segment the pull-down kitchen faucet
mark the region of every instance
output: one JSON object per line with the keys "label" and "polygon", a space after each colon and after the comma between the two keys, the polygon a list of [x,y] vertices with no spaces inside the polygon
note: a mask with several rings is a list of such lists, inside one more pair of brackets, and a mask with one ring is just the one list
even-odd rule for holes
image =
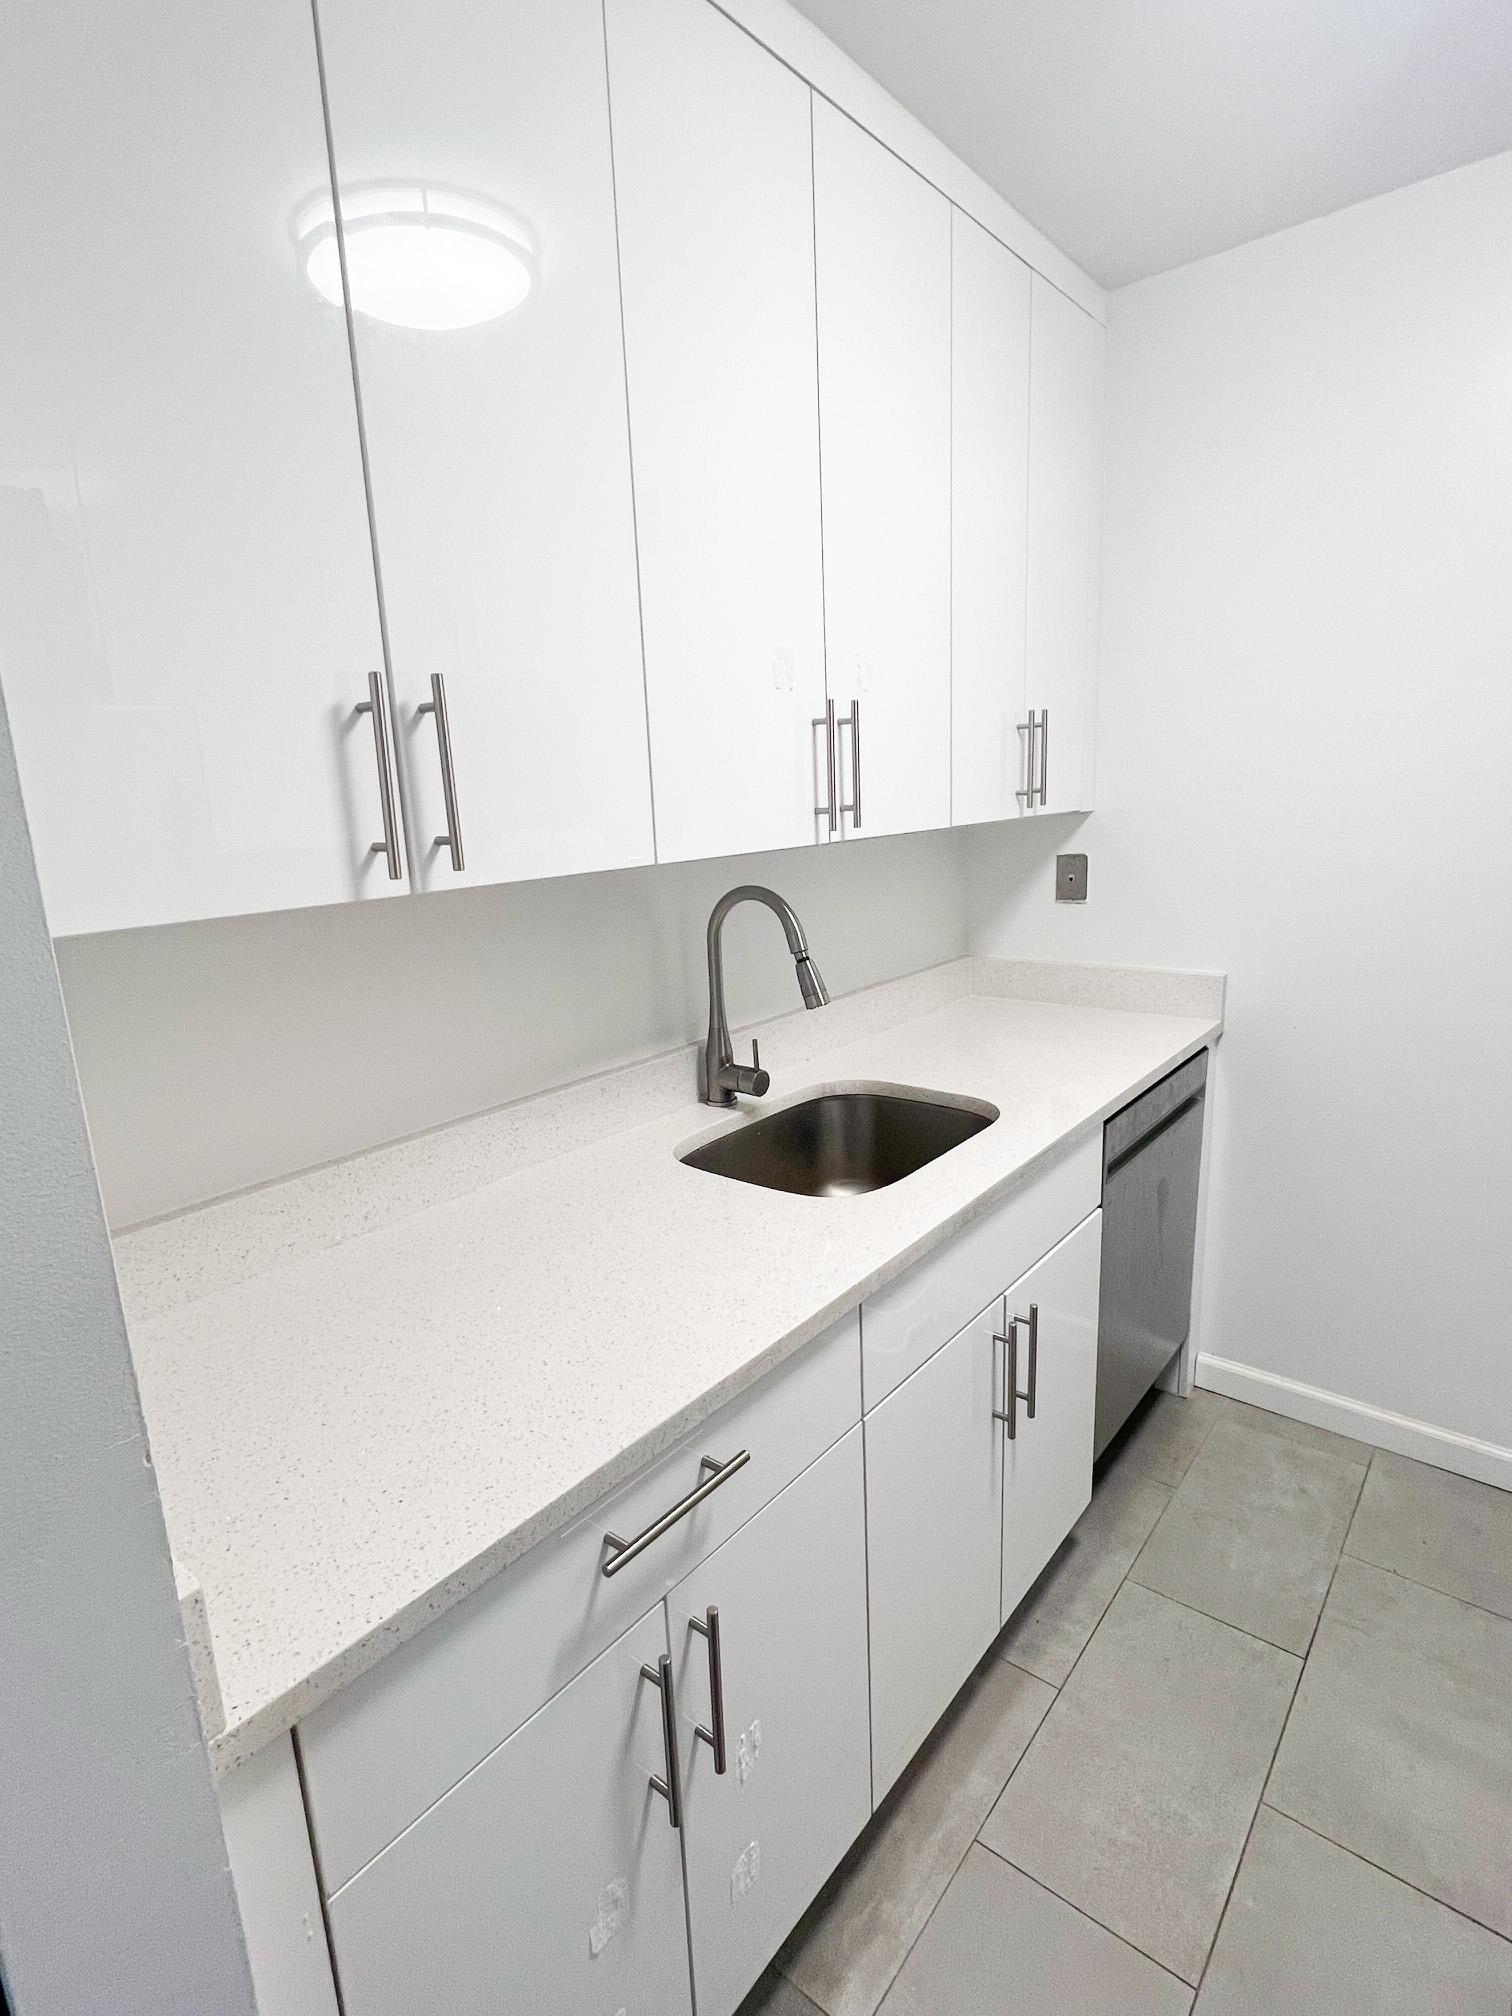
{"label": "pull-down kitchen faucet", "polygon": [[789,904],[771,889],[756,885],[742,885],[731,890],[716,903],[708,923],[709,1029],[700,1067],[700,1094],[705,1103],[723,1107],[735,1105],[737,1093],[761,1098],[770,1089],[770,1075],[759,1066],[759,1054],[754,1043],[752,1066],[735,1065],[727,1020],[722,959],[722,927],[730,911],[744,901],[758,901],[771,909],[782,923],[806,1010],[826,1005],[830,997],[810,956],[802,926]]}

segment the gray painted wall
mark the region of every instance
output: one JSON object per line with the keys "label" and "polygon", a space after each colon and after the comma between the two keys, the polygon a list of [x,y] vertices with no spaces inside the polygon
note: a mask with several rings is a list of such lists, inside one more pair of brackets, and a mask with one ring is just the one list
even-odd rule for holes
{"label": "gray painted wall", "polygon": [[0,1236],[0,1814],[0,1972],[15,2016],[254,2016],[252,1992],[211,1778],[197,1723],[165,1536],[2,701],[0,705]]}
{"label": "gray painted wall", "polygon": [[[848,991],[961,955],[966,945],[958,834],[937,833],[63,940],[57,951],[108,1215],[116,1227],[397,1138],[692,1039],[707,1023],[704,928],[716,897],[739,881],[768,881],[795,904],[831,991]],[[734,913],[726,929],[727,984],[732,1020],[750,1020],[799,1005],[792,969],[776,919],[754,905]]]}

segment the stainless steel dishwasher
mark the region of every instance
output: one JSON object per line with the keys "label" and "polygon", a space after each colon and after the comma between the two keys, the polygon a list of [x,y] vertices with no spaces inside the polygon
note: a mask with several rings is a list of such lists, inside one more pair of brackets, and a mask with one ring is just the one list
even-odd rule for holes
{"label": "stainless steel dishwasher", "polygon": [[1104,1139],[1103,1222],[1094,1453],[1099,1456],[1186,1341],[1189,1330],[1208,1053],[1205,1048],[1106,1122]]}

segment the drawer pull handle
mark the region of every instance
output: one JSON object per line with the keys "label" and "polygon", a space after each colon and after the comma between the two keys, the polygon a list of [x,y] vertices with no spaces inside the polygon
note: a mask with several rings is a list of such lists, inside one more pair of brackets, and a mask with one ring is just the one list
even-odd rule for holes
{"label": "drawer pull handle", "polygon": [[1028,1420],[1035,1419],[1037,1385],[1038,1304],[1031,1304],[1026,1326],[1029,1332],[1028,1384],[1024,1391],[1018,1389],[1018,1329],[1025,1319],[1015,1316],[1009,1320],[1006,1335],[995,1332],[994,1343],[1003,1345],[1007,1352],[1007,1375],[1005,1393],[1005,1411],[994,1409],[992,1418],[1006,1424],[1008,1439],[1016,1439],[1017,1402],[1024,1401]]}
{"label": "drawer pull handle", "polygon": [[723,1697],[721,1636],[718,1606],[710,1606],[706,1610],[705,1619],[689,1618],[690,1629],[704,1637],[707,1643],[711,1714],[711,1726],[696,1725],[695,1737],[704,1740],[712,1749],[716,1776],[725,1774],[727,1765],[724,1701]]}
{"label": "drawer pull handle", "polygon": [[609,1557],[602,1563],[602,1572],[606,1577],[613,1576],[691,1512],[750,1461],[749,1450],[742,1450],[724,1463],[707,1455],[700,1459],[700,1473],[711,1472],[686,1496],[630,1541],[612,1533],[605,1534],[604,1547]]}
{"label": "drawer pull handle", "polygon": [[671,1827],[680,1830],[682,1806],[677,1740],[676,1714],[670,1656],[662,1653],[656,1666],[642,1664],[641,1675],[659,1689],[660,1709],[666,1774],[664,1778],[652,1774],[649,1778],[650,1788],[666,1800]]}

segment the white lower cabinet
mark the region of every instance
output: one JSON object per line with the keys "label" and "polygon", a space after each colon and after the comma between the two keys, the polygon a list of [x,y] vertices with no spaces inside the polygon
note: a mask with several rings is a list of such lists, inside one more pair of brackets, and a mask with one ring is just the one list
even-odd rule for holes
{"label": "white lower cabinet", "polygon": [[893,1391],[865,1420],[872,1702],[873,1791],[879,1802],[1000,1628],[1002,1435],[994,1414],[1000,1387],[995,1367],[1002,1305],[999,1300]]}
{"label": "white lower cabinet", "polygon": [[660,1603],[331,1899],[328,1916],[346,2016],[652,2016],[691,2016],[680,1839],[651,1780],[665,1772],[659,1689],[643,1676],[666,1651],[664,1610]]}
{"label": "white lower cabinet", "polygon": [[[1012,1434],[1005,1423],[1001,1616],[1005,1622],[1091,1500],[1102,1214],[1099,1209],[1008,1290],[1003,1335],[1017,1329],[1016,1367],[1009,1367],[1009,1350],[1000,1350],[1000,1371],[1004,1379],[1002,1410],[1011,1416]],[[1008,1370],[1017,1369],[1017,1394],[1035,1393],[1032,1418],[1027,1400],[1008,1396]]]}
{"label": "white lower cabinet", "polygon": [[[1091,1494],[1102,1213],[1097,1208],[969,1324],[890,1391],[865,1416],[874,1798],[880,1802],[1086,1506]],[[943,1250],[920,1268],[920,1307],[950,1307],[953,1268],[968,1281],[978,1279],[983,1257],[979,1233]],[[880,1330],[886,1335],[900,1306],[894,1291],[883,1291]],[[863,1314],[864,1349],[872,1326],[872,1303]],[[1054,1197],[1052,1174],[1034,1189]]]}
{"label": "white lower cabinet", "polygon": [[[697,1429],[689,1439],[310,1717],[300,1730],[301,1778],[286,1757],[280,1799],[227,1815],[239,1891],[272,2016],[325,2016],[311,1863],[285,1881],[269,1877],[303,1790],[324,1891],[343,2016],[349,2016],[732,2016],[1090,1499],[1102,1213],[1095,1203],[1094,1143],[1080,1145]],[[683,1502],[710,1464],[747,1455],[696,1507]],[[649,1536],[610,1577],[604,1534]]]}
{"label": "white lower cabinet", "polygon": [[[699,2016],[730,2016],[871,1814],[865,1517],[861,1431],[858,1425],[680,1585],[667,1599],[679,1718],[689,1920]],[[697,1727],[722,1735],[725,1770],[717,1772],[715,1748]]]}

